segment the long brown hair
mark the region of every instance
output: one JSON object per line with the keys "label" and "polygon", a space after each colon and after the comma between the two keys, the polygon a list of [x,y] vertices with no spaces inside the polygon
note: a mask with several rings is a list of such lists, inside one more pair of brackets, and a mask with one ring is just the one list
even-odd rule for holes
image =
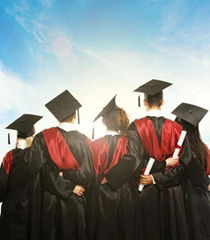
{"label": "long brown hair", "polygon": [[106,126],[108,130],[112,130],[118,132],[122,135],[126,135],[129,124],[129,119],[127,114],[124,109],[117,107],[116,106],[113,110],[104,116],[103,117],[103,122]]}
{"label": "long brown hair", "polygon": [[187,132],[187,135],[191,145],[192,149],[195,153],[197,156],[197,158],[201,163],[206,170],[207,164],[207,148],[205,144],[201,139],[200,133],[199,130],[199,126],[196,127],[189,123],[179,118],[176,118],[176,121],[182,125],[184,130],[188,131]]}

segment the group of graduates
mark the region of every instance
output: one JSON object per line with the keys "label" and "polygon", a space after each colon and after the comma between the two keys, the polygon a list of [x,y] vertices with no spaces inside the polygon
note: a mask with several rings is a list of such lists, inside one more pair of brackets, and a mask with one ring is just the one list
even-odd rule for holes
{"label": "group of graduates", "polygon": [[[115,97],[107,104],[94,120],[101,118],[108,131],[105,136],[92,141],[83,134],[77,131],[75,121],[78,115],[77,113],[81,105],[75,97],[67,90],[57,96],[45,105],[59,122],[59,126],[46,129],[35,135],[34,124],[43,117],[25,113],[6,128],[17,130],[17,141],[16,148],[8,152],[3,159],[0,170],[0,199],[2,203],[0,223],[0,240],[7,240],[173,240],[210,240],[210,197],[209,193],[210,179],[210,149],[202,142],[199,132],[199,123],[208,111],[204,108],[186,103],[181,103],[172,113],[177,116],[175,122],[164,117],[161,108],[163,104],[163,90],[172,84],[167,82],[153,79],[139,87],[135,91],[144,93],[144,102],[147,112],[145,117],[137,119],[130,124],[126,112],[116,105]],[[151,157],[155,160],[150,173],[144,176],[144,172]],[[182,130],[188,131],[182,146],[177,145]],[[180,155],[172,158],[175,148],[180,149]],[[144,184],[143,190],[139,191],[139,184]]]}

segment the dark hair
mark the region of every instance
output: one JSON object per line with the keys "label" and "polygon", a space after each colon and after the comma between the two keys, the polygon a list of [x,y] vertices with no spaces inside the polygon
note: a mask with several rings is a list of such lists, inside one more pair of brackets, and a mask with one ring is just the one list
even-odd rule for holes
{"label": "dark hair", "polygon": [[163,97],[163,92],[161,91],[156,94],[152,96],[152,95],[145,94],[145,99],[149,105],[150,106],[156,106],[160,107],[162,103]]}
{"label": "dark hair", "polygon": [[122,135],[126,135],[129,124],[129,119],[126,112],[121,108],[117,107],[116,106],[113,110],[104,116],[103,117],[103,122],[106,126],[108,130],[111,130],[119,132]]}
{"label": "dark hair", "polygon": [[196,127],[182,119],[178,117],[174,120],[176,121],[183,126],[183,129],[187,131],[187,135],[191,145],[192,149],[195,153],[197,156],[197,158],[201,163],[204,167],[206,170],[207,162],[207,148],[206,146],[201,139],[198,125],[197,127]]}

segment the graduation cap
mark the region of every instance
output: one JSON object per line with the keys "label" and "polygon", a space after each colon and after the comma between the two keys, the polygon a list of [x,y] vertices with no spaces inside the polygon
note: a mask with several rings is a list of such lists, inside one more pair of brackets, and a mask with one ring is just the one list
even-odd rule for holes
{"label": "graduation cap", "polygon": [[[17,136],[18,138],[22,138],[24,139],[28,137],[33,135],[35,133],[34,124],[39,121],[42,117],[42,116],[35,115],[29,114],[24,114],[21,116],[13,122],[8,126],[5,128],[8,129],[17,130]],[[10,135],[8,135],[8,142],[10,145]]]}
{"label": "graduation cap", "polygon": [[[134,92],[141,92],[145,94],[150,96],[154,96],[160,93],[164,89],[170,86],[171,85],[173,84],[165,81],[153,79],[151,80],[137,88],[137,89],[134,90]],[[138,104],[140,107],[140,95],[138,98]]]}
{"label": "graduation cap", "polygon": [[117,106],[116,103],[115,98],[116,100],[116,94],[111,100],[103,109],[94,119],[93,121],[95,122],[95,121],[101,117],[105,116],[106,115],[110,112]]}
{"label": "graduation cap", "polygon": [[[109,102],[102,110],[94,119],[93,122],[94,122],[101,117],[103,117],[110,113],[114,108],[115,110],[115,107],[117,107],[115,99],[116,99],[116,94]],[[93,128],[92,135],[92,139],[94,139],[94,126]]]}
{"label": "graduation cap", "polygon": [[191,124],[196,127],[202,119],[206,114],[209,111],[205,109],[194,105],[185,103],[182,103],[172,111],[172,115],[173,114]]}
{"label": "graduation cap", "polygon": [[59,122],[61,122],[69,117],[77,110],[78,116],[78,124],[79,122],[79,109],[81,106],[81,105],[73,95],[67,90],[66,90],[60,94],[53,99],[45,105],[47,108],[54,116]]}

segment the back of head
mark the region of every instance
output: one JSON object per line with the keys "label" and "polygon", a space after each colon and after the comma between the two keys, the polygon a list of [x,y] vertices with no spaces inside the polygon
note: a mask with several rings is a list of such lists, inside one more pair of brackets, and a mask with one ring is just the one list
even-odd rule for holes
{"label": "back of head", "polygon": [[145,96],[145,100],[148,106],[148,107],[152,108],[153,107],[161,107],[161,106],[163,103],[163,91],[158,92],[157,94],[153,95],[144,94]]}
{"label": "back of head", "polygon": [[126,135],[129,124],[129,119],[126,112],[123,109],[116,106],[114,109],[105,115],[103,117],[103,122],[109,131],[110,130],[115,131],[121,134],[122,135]]}

